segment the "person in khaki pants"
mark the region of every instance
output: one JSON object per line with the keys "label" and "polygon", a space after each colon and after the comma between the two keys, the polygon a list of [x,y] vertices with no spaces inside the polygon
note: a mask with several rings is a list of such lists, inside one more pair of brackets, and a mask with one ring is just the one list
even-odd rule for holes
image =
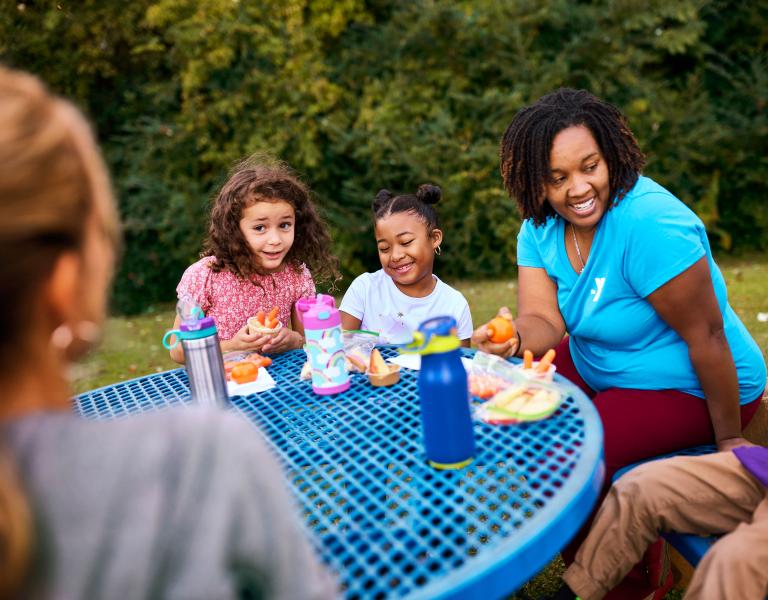
{"label": "person in khaki pants", "polygon": [[763,600],[768,592],[768,447],[742,446],[731,451],[693,457],[677,457],[644,464],[627,473],[614,484],[599,510],[587,538],[578,549],[575,560],[563,576],[566,585],[555,595],[555,599],[579,598],[583,600],[599,599],[615,586],[640,559],[648,546],[658,537],[659,530],[704,535],[723,535],[706,554],[699,564],[684,599],[714,599]]}

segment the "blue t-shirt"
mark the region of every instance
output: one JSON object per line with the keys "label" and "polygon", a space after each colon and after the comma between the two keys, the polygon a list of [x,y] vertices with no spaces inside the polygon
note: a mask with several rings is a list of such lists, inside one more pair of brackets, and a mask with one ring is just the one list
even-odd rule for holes
{"label": "blue t-shirt", "polygon": [[689,358],[687,345],[681,337],[662,320],[646,297],[706,255],[729,346],[736,366],[742,405],[756,399],[766,384],[766,366],[759,348],[728,303],[724,279],[713,259],[703,223],[687,206],[653,180],[641,175],[632,190],[606,213],[598,224],[584,271],[579,276],[569,262],[565,248],[563,219],[554,215],[538,228],[529,219],[523,223],[518,238],[518,266],[543,268],[557,286],[559,308],[571,337],[570,349],[575,366],[586,383],[598,391],[614,387],[629,389],[675,389],[704,398],[703,391]]}

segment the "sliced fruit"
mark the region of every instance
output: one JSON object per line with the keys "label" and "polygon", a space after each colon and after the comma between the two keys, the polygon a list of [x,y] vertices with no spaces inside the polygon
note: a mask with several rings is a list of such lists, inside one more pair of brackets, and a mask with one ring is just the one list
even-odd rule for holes
{"label": "sliced fruit", "polygon": [[388,373],[389,369],[387,364],[383,358],[379,350],[375,348],[371,353],[369,365],[369,372],[381,374]]}

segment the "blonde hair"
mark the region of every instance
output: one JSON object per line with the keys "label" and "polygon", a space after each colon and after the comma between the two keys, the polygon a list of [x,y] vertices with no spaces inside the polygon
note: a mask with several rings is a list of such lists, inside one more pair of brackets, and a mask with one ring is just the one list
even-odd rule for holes
{"label": "blonde hair", "polygon": [[[18,363],[10,357],[27,351],[24,324],[29,323],[34,298],[62,252],[80,249],[83,242],[88,219],[95,216],[109,237],[117,239],[117,221],[106,170],[87,122],[71,104],[50,94],[37,78],[0,66],[0,312],[3,316],[3,335],[0,344],[0,369]],[[23,581],[31,552],[32,524],[30,511],[16,474],[12,458],[0,444],[0,597],[8,597]]]}

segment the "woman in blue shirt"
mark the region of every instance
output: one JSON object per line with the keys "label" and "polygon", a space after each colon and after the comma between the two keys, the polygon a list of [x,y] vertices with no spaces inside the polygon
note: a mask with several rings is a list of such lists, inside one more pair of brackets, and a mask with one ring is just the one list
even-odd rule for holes
{"label": "woman in blue shirt", "polygon": [[639,174],[646,161],[622,114],[615,108],[583,90],[561,89],[520,110],[507,128],[501,143],[501,171],[507,192],[516,200],[524,220],[518,239],[519,295],[515,337],[503,344],[491,344],[485,325],[476,330],[472,340],[483,350],[506,356],[520,355],[525,348],[539,355],[556,346],[558,371],[579,385],[593,400],[604,424],[607,486],[613,473],[626,464],[689,446],[715,442],[721,451],[748,444],[740,432],[758,407],[766,382],[766,367],[760,350],[728,303],[724,279],[713,259],[703,223],[689,208],[659,184]]}

